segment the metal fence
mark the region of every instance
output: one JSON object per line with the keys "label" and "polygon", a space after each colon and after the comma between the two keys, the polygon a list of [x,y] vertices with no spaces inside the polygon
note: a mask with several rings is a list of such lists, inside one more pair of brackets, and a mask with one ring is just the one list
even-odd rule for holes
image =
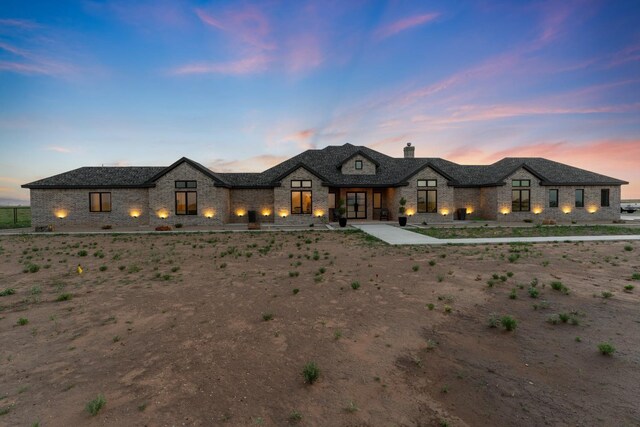
{"label": "metal fence", "polygon": [[20,206],[21,207],[0,207],[0,228],[29,227],[31,224],[31,210],[29,206],[24,207]]}

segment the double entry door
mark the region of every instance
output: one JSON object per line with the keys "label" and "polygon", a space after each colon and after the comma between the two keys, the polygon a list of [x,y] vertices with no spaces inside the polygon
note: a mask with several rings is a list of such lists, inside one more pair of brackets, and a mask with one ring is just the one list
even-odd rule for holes
{"label": "double entry door", "polygon": [[366,192],[346,192],[346,213],[348,219],[367,219],[367,201]]}

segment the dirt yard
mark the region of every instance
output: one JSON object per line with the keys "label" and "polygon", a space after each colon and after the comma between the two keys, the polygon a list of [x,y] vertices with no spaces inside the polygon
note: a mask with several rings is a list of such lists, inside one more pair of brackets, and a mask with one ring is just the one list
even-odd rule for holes
{"label": "dirt yard", "polygon": [[[390,247],[357,233],[309,231],[302,233],[267,232],[247,233],[0,237],[0,426],[95,426],[252,425],[361,426],[640,426],[640,242],[529,244],[489,246]],[[304,383],[303,366],[313,360],[321,371],[314,384]],[[507,314],[516,319],[518,327],[509,332],[495,319]],[[92,417],[85,405],[102,394],[106,402]],[[600,343],[612,343],[616,351],[607,357],[597,350]]]}

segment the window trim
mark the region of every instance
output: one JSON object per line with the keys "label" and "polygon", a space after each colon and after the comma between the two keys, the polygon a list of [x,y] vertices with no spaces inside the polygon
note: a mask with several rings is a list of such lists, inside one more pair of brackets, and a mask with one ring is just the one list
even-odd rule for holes
{"label": "window trim", "polygon": [[[418,180],[417,181],[417,187],[424,188],[436,188],[437,186],[437,179],[420,179]],[[424,182],[424,184],[421,184],[421,182]],[[430,183],[433,183],[433,185],[430,185]]]}
{"label": "window trim", "polygon": [[[176,189],[190,189],[197,188],[197,180],[176,180],[174,185]],[[183,182],[184,186],[179,186],[178,184]],[[189,184],[194,184],[193,186],[189,186]]]}
{"label": "window trim", "polygon": [[[531,180],[529,179],[512,179],[512,187],[524,188],[528,188],[531,187]],[[528,183],[525,185],[523,185],[524,182]]]}
{"label": "window trim", "polygon": [[[610,207],[610,189],[606,188],[602,188],[600,192],[600,206],[603,207]],[[603,204],[603,195],[606,194],[606,204]]]}
{"label": "window trim", "polygon": [[[416,209],[417,213],[438,213],[438,193],[437,189],[423,189],[417,190]],[[435,206],[434,210],[430,211],[428,207],[429,203],[429,192],[433,192],[435,195]],[[425,207],[424,211],[420,209],[418,201],[420,192],[425,192]]]}
{"label": "window trim", "polygon": [[[290,184],[291,188],[312,188],[312,180],[310,179],[292,179]],[[308,181],[309,185],[305,187],[304,183],[307,183]],[[294,182],[298,183],[298,186],[294,185]]]}
{"label": "window trim", "polygon": [[[548,200],[549,200],[548,205],[549,208],[558,208],[560,203],[559,202],[559,189],[549,189]],[[556,202],[555,206],[552,206],[551,203],[551,192],[554,191],[555,191],[556,195]]]}
{"label": "window trim", "polygon": [[[112,212],[112,201],[111,192],[89,192],[89,211],[92,213]],[[109,194],[109,199],[110,209],[108,210],[102,210],[102,195],[105,194]],[[92,194],[98,194],[99,196],[99,210],[92,210]]]}
{"label": "window trim", "polygon": [[362,170],[363,168],[363,161],[361,160],[355,160],[355,170]]}
{"label": "window trim", "polygon": [[[198,202],[197,191],[175,191],[174,200],[175,204],[174,209],[175,215],[186,216],[194,216],[198,215]],[[178,204],[177,195],[180,193],[185,193],[185,213],[178,213]],[[195,203],[196,207],[194,213],[190,213],[189,208],[189,193],[195,194],[196,199]]]}
{"label": "window trim", "polygon": [[[575,203],[574,201],[574,206],[577,208],[584,208],[585,204],[585,193],[584,189],[575,189],[574,193]],[[582,196],[581,199],[581,203],[579,206],[578,202],[578,198],[577,196],[578,192],[581,192]]]}
{"label": "window trim", "polygon": [[[305,190],[299,189],[301,190],[291,190],[290,193],[290,211],[291,215],[311,215],[313,212],[313,191],[311,190]],[[300,196],[300,213],[295,213],[293,207],[293,203],[292,196],[294,192],[296,192],[301,193]],[[302,193],[304,193],[306,192],[310,193],[311,199],[311,205],[308,213],[304,212],[303,198],[303,194]]]}
{"label": "window trim", "polygon": [[[512,192],[511,211],[514,212],[530,212],[531,210],[531,192],[530,188],[519,188],[513,189],[512,187]],[[522,193],[527,191],[528,195],[528,206],[526,210],[522,208],[522,200],[523,202]],[[518,209],[514,209],[514,203],[513,194],[514,192],[518,192],[520,193],[518,198],[519,202],[519,204]]]}

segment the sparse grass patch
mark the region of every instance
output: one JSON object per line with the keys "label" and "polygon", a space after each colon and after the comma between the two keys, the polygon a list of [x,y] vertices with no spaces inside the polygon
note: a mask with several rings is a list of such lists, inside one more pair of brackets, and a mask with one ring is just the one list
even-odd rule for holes
{"label": "sparse grass patch", "polygon": [[2,291],[0,291],[0,297],[12,295],[16,292],[14,288],[7,288]]}
{"label": "sparse grass patch", "polygon": [[26,318],[19,318],[17,322],[17,325],[24,326],[28,324],[29,322],[30,321]]}
{"label": "sparse grass patch", "polygon": [[320,369],[314,361],[311,361],[304,365],[302,373],[305,383],[312,384],[317,380],[320,374]]}
{"label": "sparse grass patch", "polygon": [[263,321],[268,321],[273,320],[274,316],[273,313],[267,312],[265,313],[263,313],[262,316]]}
{"label": "sparse grass patch", "polygon": [[608,291],[602,291],[601,294],[602,298],[607,299],[613,297],[614,294],[612,292]]}
{"label": "sparse grass patch", "polygon": [[412,268],[413,271],[416,272],[419,270],[420,266],[416,264],[417,265],[413,265]]}
{"label": "sparse grass patch", "polygon": [[569,293],[569,289],[560,281],[553,281],[549,284],[553,290],[559,291],[566,295],[570,294]]}
{"label": "sparse grass patch", "polygon": [[616,351],[615,347],[611,344],[606,342],[605,342],[598,344],[597,348],[603,356],[604,355],[608,356],[612,355]]}
{"label": "sparse grass patch", "polygon": [[67,301],[72,299],[73,295],[70,293],[61,293],[56,299],[57,302]]}
{"label": "sparse grass patch", "polygon": [[640,280],[640,273],[636,272],[634,272],[631,277],[632,280]]}
{"label": "sparse grass patch", "polygon": [[506,331],[512,331],[516,329],[518,323],[516,319],[509,315],[505,315],[500,318],[500,323]]}
{"label": "sparse grass patch", "polygon": [[628,293],[631,293],[633,291],[634,287],[634,285],[630,284],[628,284],[624,286],[624,291]]}
{"label": "sparse grass patch", "polygon": [[360,283],[357,281],[353,281],[351,284],[351,288],[354,290],[356,290],[360,288]]}
{"label": "sparse grass patch", "polygon": [[295,410],[290,413],[288,418],[290,422],[298,422],[302,420],[302,415],[299,411]]}
{"label": "sparse grass patch", "polygon": [[90,401],[86,404],[85,409],[87,412],[93,416],[96,416],[101,409],[103,408],[106,403],[106,399],[105,399],[104,395],[100,394],[94,399]]}

